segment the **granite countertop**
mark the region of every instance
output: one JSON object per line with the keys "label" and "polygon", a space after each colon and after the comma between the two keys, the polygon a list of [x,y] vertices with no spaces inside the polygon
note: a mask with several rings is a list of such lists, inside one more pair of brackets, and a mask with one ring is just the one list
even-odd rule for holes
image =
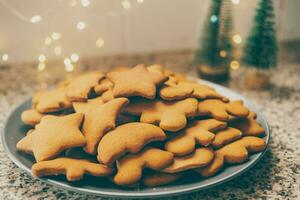
{"label": "granite countertop", "polygon": [[[300,112],[300,64],[291,64],[281,63],[279,67],[270,73],[273,85],[268,90],[258,91],[250,91],[244,88],[242,81],[243,69],[236,71],[232,74],[233,78],[226,85],[236,91],[248,98],[261,110],[267,119],[271,127],[272,132],[270,145],[263,159],[254,167],[247,172],[235,179],[214,188],[207,190],[171,198],[174,199],[282,199],[300,199],[300,116],[298,112]],[[0,67],[0,128],[2,128],[5,120],[13,109],[15,107],[33,93],[38,88],[50,86],[59,79],[71,75],[63,73],[62,66],[55,63],[47,67],[45,72],[38,72],[33,64]],[[0,199],[94,199],[101,198],[62,190],[33,178],[26,174],[10,161],[3,149],[2,145],[0,145]],[[192,69],[189,65],[191,58],[191,53],[186,51],[168,53],[126,57],[106,57],[83,61],[75,68],[79,71],[89,69],[99,68],[104,70],[113,65],[133,65],[139,63],[161,63],[170,68],[182,72],[187,71],[193,75]]]}

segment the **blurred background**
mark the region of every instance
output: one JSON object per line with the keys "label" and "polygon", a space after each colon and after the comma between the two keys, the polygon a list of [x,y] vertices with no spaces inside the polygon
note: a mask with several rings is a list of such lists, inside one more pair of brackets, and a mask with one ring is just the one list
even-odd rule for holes
{"label": "blurred background", "polygon": [[[55,0],[51,1],[43,0],[0,0],[0,66],[4,67],[20,65],[24,66],[28,65],[35,67],[37,71],[46,71],[53,68],[69,72],[88,68],[87,65],[97,66],[118,65],[129,65],[141,62],[149,63],[154,62],[166,62],[171,59],[178,58],[165,64],[174,66],[175,70],[185,71],[192,66],[194,51],[201,48],[201,38],[212,11],[211,6],[215,0],[111,0]],[[274,33],[277,37],[280,60],[295,62],[299,58],[298,53],[300,37],[300,26],[298,26],[300,3],[296,0],[277,0],[273,2],[275,16]],[[231,16],[230,41],[234,49],[233,57],[234,65],[228,66],[235,70],[240,67],[240,61],[247,38],[253,26],[253,19],[259,6],[259,0],[225,0]],[[161,59],[152,58],[156,56],[166,55]],[[131,60],[120,60],[124,56]],[[105,58],[110,59],[109,63]]]}
{"label": "blurred background", "polygon": [[[82,57],[121,54],[131,54],[179,49],[196,49],[206,15],[209,10],[210,0],[190,0],[186,1],[176,0],[112,0],[108,1],[88,0],[30,0],[26,1],[14,0],[0,0],[0,55],[8,54],[8,60],[1,58],[1,65],[5,62],[10,63],[29,61],[36,61],[42,53],[48,59],[60,59],[75,53]],[[279,41],[285,42],[300,39],[300,26],[296,26],[299,15],[300,3],[296,0],[275,0],[274,5],[276,11],[277,33]],[[234,24],[233,33],[241,37],[241,45],[243,45],[244,39],[247,36],[258,0],[233,0],[232,12]]]}

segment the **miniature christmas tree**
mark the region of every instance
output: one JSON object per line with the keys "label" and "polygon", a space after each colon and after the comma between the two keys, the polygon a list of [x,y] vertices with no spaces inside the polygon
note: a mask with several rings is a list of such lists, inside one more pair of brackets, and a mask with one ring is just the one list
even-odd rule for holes
{"label": "miniature christmas tree", "polygon": [[231,29],[232,29],[231,2],[228,0],[212,0],[206,23],[200,41],[200,45],[195,55],[195,63],[198,67],[198,71],[202,77],[215,81],[223,81],[219,79],[224,79],[224,80],[228,78],[228,68],[229,64],[232,59]]}
{"label": "miniature christmas tree", "polygon": [[274,11],[273,4],[272,0],[261,0],[255,14],[252,30],[251,28],[250,34],[247,40],[244,48],[243,61],[246,65],[251,66],[257,68],[264,69],[276,66],[277,62],[277,52],[278,50],[276,36]]}

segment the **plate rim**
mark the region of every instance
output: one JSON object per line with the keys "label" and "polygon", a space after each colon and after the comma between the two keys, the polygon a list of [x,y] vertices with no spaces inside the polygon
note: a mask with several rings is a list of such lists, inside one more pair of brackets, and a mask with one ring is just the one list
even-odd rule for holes
{"label": "plate rim", "polygon": [[[236,92],[231,89],[219,84],[197,78],[190,78],[198,82],[202,82],[214,87],[220,88],[223,90],[227,90],[240,96],[249,105],[254,108],[257,115],[261,117],[261,121],[265,124],[266,128],[265,132],[267,133],[265,137],[266,144],[266,148],[261,152],[255,154],[257,157],[244,163],[248,164],[227,176],[222,177],[219,179],[211,182],[204,185],[199,184],[192,187],[190,187],[172,190],[156,191],[158,192],[153,191],[140,193],[137,191],[131,191],[121,190],[118,192],[111,191],[96,190],[85,188],[68,185],[59,181],[53,180],[51,178],[35,177],[31,175],[31,170],[15,157],[8,146],[5,139],[5,134],[8,122],[12,116],[18,109],[23,104],[31,99],[31,96],[24,101],[15,106],[6,118],[3,124],[1,132],[1,136],[2,144],[4,151],[11,161],[28,174],[34,179],[39,180],[44,183],[49,184],[57,188],[61,187],[67,190],[83,194],[93,195],[105,197],[120,198],[154,198],[170,196],[176,196],[202,190],[211,188],[220,185],[237,177],[246,172],[258,163],[262,159],[266,152],[269,148],[269,144],[271,137],[271,130],[269,124],[261,111],[257,110],[251,100],[247,99],[242,95],[240,93]],[[197,184],[197,182],[194,183]]]}

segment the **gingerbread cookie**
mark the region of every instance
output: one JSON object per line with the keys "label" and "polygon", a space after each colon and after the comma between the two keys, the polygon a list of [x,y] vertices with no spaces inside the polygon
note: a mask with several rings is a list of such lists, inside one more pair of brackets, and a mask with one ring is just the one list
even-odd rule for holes
{"label": "gingerbread cookie", "polygon": [[113,90],[112,89],[108,89],[108,90],[102,93],[101,97],[105,103],[106,102],[107,102],[115,98],[113,92]]}
{"label": "gingerbread cookie", "polygon": [[160,170],[171,164],[173,161],[173,155],[172,153],[155,148],[147,148],[137,154],[130,154],[123,157],[117,161],[117,169],[118,167],[117,173],[113,179],[116,184],[121,185],[131,185],[138,182],[141,179],[142,175],[142,169],[147,168],[155,170]]}
{"label": "gingerbread cookie", "polygon": [[109,79],[105,78],[101,80],[99,84],[94,87],[94,90],[96,94],[100,95],[109,90],[113,88],[113,84]]}
{"label": "gingerbread cookie", "polygon": [[142,180],[143,184],[147,186],[152,187],[156,186],[165,185],[174,182],[182,177],[183,174],[181,173],[170,173],[158,172],[152,171],[152,172],[145,175]]}
{"label": "gingerbread cookie", "polygon": [[73,102],[72,104],[75,111],[75,112],[80,113],[85,113],[89,112],[89,111],[94,109],[94,108],[99,106],[100,105],[104,104],[104,102],[102,98],[101,97],[97,97],[93,99],[88,99],[87,102]]}
{"label": "gingerbread cookie", "polygon": [[40,123],[41,118],[45,115],[40,113],[35,109],[31,109],[23,111],[21,115],[21,119],[24,124],[33,126],[39,123]]}
{"label": "gingerbread cookie", "polygon": [[70,101],[65,97],[66,90],[64,87],[60,87],[49,91],[41,91],[34,94],[32,100],[33,108],[37,110],[38,112],[43,113],[48,113],[60,111],[71,107],[72,105]]}
{"label": "gingerbread cookie", "polygon": [[174,157],[174,161],[173,163],[162,170],[163,172],[172,173],[176,173],[184,171],[190,169],[207,166],[212,161],[214,157],[214,153],[213,152],[210,148],[204,147],[203,147],[195,150],[192,154],[180,157]]}
{"label": "gingerbread cookie", "polygon": [[35,176],[39,177],[53,175],[65,174],[67,178],[68,181],[74,181],[82,179],[83,175],[86,174],[99,177],[103,176],[107,176],[112,173],[113,170],[107,166],[102,164],[90,162],[91,161],[80,159],[76,159],[64,157],[63,157],[47,161],[43,161],[36,163],[32,166],[32,174]]}
{"label": "gingerbread cookie", "polygon": [[66,94],[67,98],[71,101],[85,101],[88,99],[89,95],[94,89],[94,88],[100,81],[100,80],[104,78],[104,76],[101,72],[95,71],[96,72],[92,72],[86,73],[74,78],[68,85],[66,90]]}
{"label": "gingerbread cookie", "polygon": [[211,116],[216,119],[219,120],[224,121],[228,121],[230,118],[230,116],[239,117],[247,117],[249,113],[249,109],[244,106],[242,101],[238,100],[229,102],[224,102],[220,100],[212,99],[207,99],[209,100],[204,100],[198,103],[198,114],[201,116]]}
{"label": "gingerbread cookie", "polygon": [[168,77],[157,73],[153,73],[148,71],[144,65],[139,65],[131,69],[123,71],[113,72],[108,73],[107,76],[114,84],[113,93],[115,97],[124,97],[139,96],[144,97],[150,99],[154,99],[156,95],[156,87],[166,81]]}
{"label": "gingerbread cookie", "polygon": [[246,161],[249,153],[259,152],[264,150],[266,148],[266,144],[264,140],[260,138],[251,136],[247,136],[240,139],[231,143],[226,145],[218,150],[215,151],[215,157],[211,164],[206,167],[197,169],[196,171],[200,173],[201,175],[206,177],[215,175],[216,173],[222,169],[225,163],[231,164],[235,164],[242,163]]}
{"label": "gingerbread cookie", "polygon": [[116,120],[121,110],[128,102],[128,98],[116,98],[104,104],[100,102],[98,106],[96,106],[98,99],[94,100],[95,101],[89,100],[84,106],[82,105],[80,110],[78,106],[74,107],[77,112],[84,113],[85,116],[82,128],[82,132],[86,139],[86,145],[84,148],[85,151],[90,154],[96,154],[97,147],[99,142],[104,135],[104,134],[116,127]]}
{"label": "gingerbread cookie", "polygon": [[240,139],[242,136],[242,132],[237,129],[230,127],[227,128],[223,130],[218,131],[215,135],[214,141],[212,142],[212,146],[216,148],[219,148],[238,139]]}
{"label": "gingerbread cookie", "polygon": [[165,147],[166,150],[173,153],[177,156],[181,156],[186,155],[192,152],[193,152],[196,147],[197,142],[198,143],[204,146],[207,146],[213,142],[215,138],[215,132],[222,129],[226,128],[226,123],[213,119],[207,119],[209,120],[204,120],[194,121],[190,122],[186,128],[180,131],[176,137],[172,138],[168,141],[166,142]]}
{"label": "gingerbread cookie", "polygon": [[265,130],[264,129],[256,120],[256,113],[252,112],[250,112],[247,118],[242,118],[234,120],[233,119],[230,123],[230,126],[234,127],[240,130],[244,136],[262,136],[265,134]]}
{"label": "gingerbread cookie", "polygon": [[110,164],[118,158],[128,152],[132,153],[136,153],[140,151],[145,145],[153,141],[163,141],[166,137],[165,133],[158,127],[150,124],[134,122],[119,126],[115,129],[107,133],[102,139],[99,144],[98,149],[98,160],[106,164]]}
{"label": "gingerbread cookie", "polygon": [[208,86],[203,84],[188,82],[179,82],[178,84],[170,86],[164,86],[159,92],[161,98],[165,100],[178,100],[183,99],[189,97],[200,99],[220,99],[223,101],[227,102],[228,98],[225,97],[216,92],[214,88]]}
{"label": "gingerbread cookie", "polygon": [[174,85],[178,83],[178,79],[176,78],[174,73],[170,70],[165,69],[161,66],[163,65],[155,64],[153,65],[151,65],[147,67],[148,71],[155,73],[161,74],[169,77],[169,79],[163,84],[168,85]]}
{"label": "gingerbread cookie", "polygon": [[131,100],[130,104],[124,109],[125,112],[133,115],[140,116],[140,121],[147,123],[156,124],[163,129],[169,131],[177,131],[184,128],[186,126],[188,117],[193,117],[197,112],[197,107],[198,101],[193,98],[189,98],[179,101],[165,101],[157,99],[155,100],[148,100],[140,98],[136,98]]}
{"label": "gingerbread cookie", "polygon": [[33,153],[34,156],[37,162],[46,160],[51,159],[58,155],[61,152],[66,149],[73,147],[84,146],[86,143],[86,141],[79,129],[83,117],[83,113],[77,113],[64,116],[57,116],[47,115],[43,117],[40,123],[36,125],[35,129],[28,134],[17,143],[17,149],[24,152]]}

